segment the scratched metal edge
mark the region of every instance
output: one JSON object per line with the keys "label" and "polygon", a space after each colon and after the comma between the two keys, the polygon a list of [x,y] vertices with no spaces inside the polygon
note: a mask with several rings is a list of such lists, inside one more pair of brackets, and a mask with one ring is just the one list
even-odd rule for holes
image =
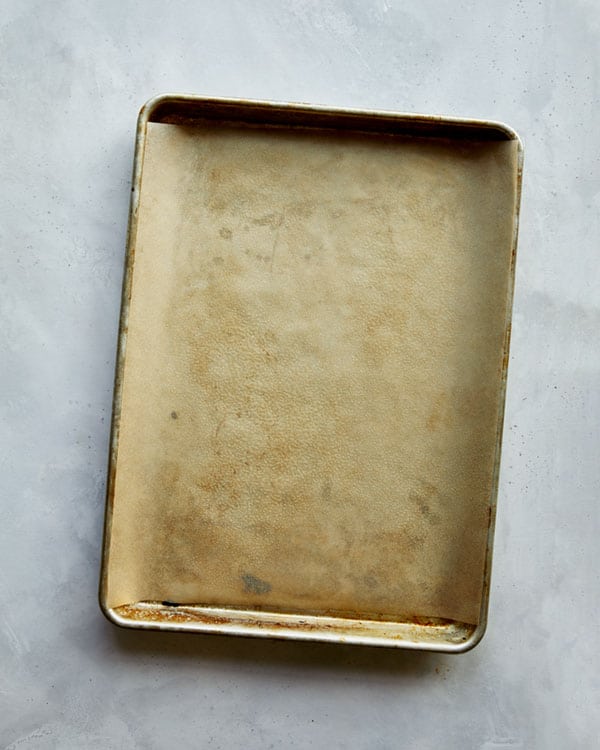
{"label": "scratched metal edge", "polygon": [[506,126],[502,126],[513,134],[513,138],[517,143],[517,166],[513,233],[511,251],[511,258],[508,279],[507,300],[501,381],[498,397],[498,417],[492,489],[490,500],[490,516],[488,530],[482,599],[479,622],[473,633],[462,646],[459,652],[465,652],[475,647],[482,639],[487,629],[494,540],[502,445],[509,360],[514,296],[516,260],[523,175],[524,151],[522,142],[518,134]]}
{"label": "scratched metal edge", "polygon": [[[465,628],[472,630],[475,626],[466,626],[461,623],[442,621],[425,626],[410,622],[403,623],[319,615],[287,614],[187,605],[166,608],[158,602],[139,602],[134,605],[117,607],[109,611],[109,619],[119,627],[178,632],[197,632],[227,635],[255,636],[272,639],[290,639],[374,646],[385,646],[434,651],[449,651],[449,644],[458,649],[466,642]],[[425,632],[428,640],[423,638]]]}
{"label": "scratched metal edge", "polygon": [[[138,116],[121,306],[110,439],[99,595],[100,609],[108,620],[119,627],[152,630],[205,633],[328,642],[373,646],[388,646],[407,649],[453,653],[463,653],[475,647],[486,633],[489,605],[493,548],[510,343],[515,271],[524,152],[521,139],[512,128],[500,121],[411,113],[401,113],[385,110],[365,110],[259,100],[249,100],[179,94],[164,94],[152,98],[142,107]],[[493,130],[501,134],[503,139],[516,141],[518,152],[511,261],[509,269],[501,383],[498,396],[497,425],[494,467],[489,505],[489,520],[480,619],[475,627],[461,623],[454,624],[469,634],[458,640],[431,640],[432,626],[428,625],[329,618],[339,622],[332,632],[316,629],[326,618],[316,615],[301,618],[307,629],[292,626],[299,616],[277,612],[277,628],[269,621],[275,613],[247,611],[248,620],[235,624],[234,611],[241,615],[243,610],[219,610],[225,614],[211,623],[209,617],[214,608],[195,605],[180,608],[207,614],[206,621],[170,622],[168,611],[161,620],[126,617],[107,605],[107,581],[121,406],[122,386],[138,218],[139,198],[147,124],[159,107],[165,105],[231,106],[235,112],[257,110],[267,112],[314,114],[345,118],[352,117],[373,118],[383,125],[390,122],[412,125],[422,124],[442,129],[446,126]],[[399,634],[369,636],[352,634],[350,625],[359,621],[399,629]],[[408,626],[416,637],[409,639],[400,635]]]}
{"label": "scratched metal edge", "polygon": [[133,276],[134,257],[137,232],[139,200],[139,191],[143,166],[146,127],[150,108],[145,104],[138,114],[132,176],[132,181],[123,278],[117,352],[116,357],[111,426],[109,442],[106,499],[102,547],[102,556],[99,589],[99,602],[102,612],[112,621],[107,603],[108,569],[115,483],[115,477],[120,421],[122,389],[122,379],[125,359],[129,308]]}
{"label": "scratched metal edge", "polygon": [[[153,116],[163,105],[192,106],[199,108],[224,107],[234,113],[234,119],[239,121],[239,111],[244,110],[251,112],[277,113],[284,117],[296,114],[325,116],[332,120],[336,117],[346,120],[350,118],[361,118],[376,121],[382,125],[401,122],[404,126],[416,125],[431,126],[432,131],[448,126],[454,129],[454,138],[461,129],[467,129],[483,131],[491,130],[501,134],[503,140],[516,140],[522,153],[522,143],[516,131],[501,121],[441,115],[425,115],[417,113],[401,113],[390,110],[362,109],[335,107],[303,103],[297,103],[217,97],[206,97],[189,94],[163,94],[152,98],[143,106],[140,115],[144,114],[147,122],[153,120]],[[296,124],[291,120],[284,126],[293,128]],[[385,128],[381,127],[373,131],[381,134]],[[199,114],[194,113],[191,117],[197,119]],[[226,117],[221,116],[217,119],[227,121]],[[356,128],[351,129],[360,132],[360,127]]]}

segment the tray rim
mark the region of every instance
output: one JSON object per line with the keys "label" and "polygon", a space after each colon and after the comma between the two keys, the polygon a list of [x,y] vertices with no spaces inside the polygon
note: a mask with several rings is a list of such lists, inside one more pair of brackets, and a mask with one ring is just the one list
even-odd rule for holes
{"label": "tray rim", "polygon": [[[168,93],[153,97],[142,106],[137,121],[129,213],[114,382],[100,576],[98,596],[101,611],[110,622],[123,628],[221,634],[340,643],[373,646],[389,646],[407,649],[453,653],[463,653],[475,647],[482,640],[487,628],[495,525],[509,355],[524,152],[521,137],[510,127],[501,121],[439,115],[428,115],[387,110],[356,109],[299,103]],[[380,125],[368,131],[385,135],[387,126],[394,125],[396,133],[417,136],[420,129],[429,137],[461,137],[460,130],[496,131],[498,140],[516,141],[517,147],[517,166],[513,232],[508,280],[507,303],[500,388],[498,394],[498,424],[489,507],[489,519],[479,623],[475,626],[454,622],[466,634],[458,639],[431,637],[432,628],[444,628],[431,622],[401,622],[352,619],[319,614],[287,613],[194,605],[180,605],[178,612],[192,611],[189,620],[170,619],[175,610],[170,606],[141,602],[125,606],[147,608],[148,617],[128,617],[119,612],[123,607],[110,608],[107,603],[108,569],[122,390],[122,379],[125,360],[129,309],[134,262],[142,170],[147,125],[165,106],[188,107],[208,113],[221,112],[217,120],[224,121],[223,111],[232,112],[235,121],[247,122],[242,115],[252,115],[254,122],[271,125],[267,118],[275,115],[283,127],[311,127],[305,124],[315,117],[320,121],[319,129],[338,129],[341,122],[351,132],[362,132],[361,127],[352,127],[352,121]],[[379,634],[368,634],[368,627],[357,633],[357,623],[370,624]],[[163,613],[161,620],[153,616],[158,608]]]}

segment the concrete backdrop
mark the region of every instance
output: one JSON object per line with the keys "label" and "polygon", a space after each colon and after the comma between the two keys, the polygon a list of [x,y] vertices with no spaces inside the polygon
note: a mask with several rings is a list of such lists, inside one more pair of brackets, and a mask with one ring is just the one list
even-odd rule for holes
{"label": "concrete backdrop", "polygon": [[[600,422],[599,105],[600,5],[594,0],[418,0],[165,1],[3,0],[0,21],[0,416],[0,747],[8,749],[227,748],[368,748],[542,750],[597,747],[599,732],[598,515]],[[484,642],[471,653],[454,657],[346,647],[118,631],[101,617],[96,599],[114,363],[135,123],[138,107],[153,94],[169,91],[495,118],[514,126],[525,143],[525,172],[510,371],[489,626]]]}

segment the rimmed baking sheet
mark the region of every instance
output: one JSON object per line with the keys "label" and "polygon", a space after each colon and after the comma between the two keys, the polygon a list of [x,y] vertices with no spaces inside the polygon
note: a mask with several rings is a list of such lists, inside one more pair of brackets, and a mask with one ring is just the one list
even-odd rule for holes
{"label": "rimmed baking sheet", "polygon": [[478,641],[485,625],[508,346],[521,156],[520,142],[508,128],[492,123],[181,97],[162,97],[148,104],[140,116],[116,388],[101,595],[102,608],[119,624],[462,650]]}

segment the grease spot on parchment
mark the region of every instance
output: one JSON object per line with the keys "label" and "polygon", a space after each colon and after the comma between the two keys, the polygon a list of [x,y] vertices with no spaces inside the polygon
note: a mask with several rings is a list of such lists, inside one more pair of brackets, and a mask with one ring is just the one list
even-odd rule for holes
{"label": "grease spot on parchment", "polygon": [[271,584],[257,577],[250,574],[244,574],[241,576],[244,587],[244,593],[265,594],[271,592]]}

